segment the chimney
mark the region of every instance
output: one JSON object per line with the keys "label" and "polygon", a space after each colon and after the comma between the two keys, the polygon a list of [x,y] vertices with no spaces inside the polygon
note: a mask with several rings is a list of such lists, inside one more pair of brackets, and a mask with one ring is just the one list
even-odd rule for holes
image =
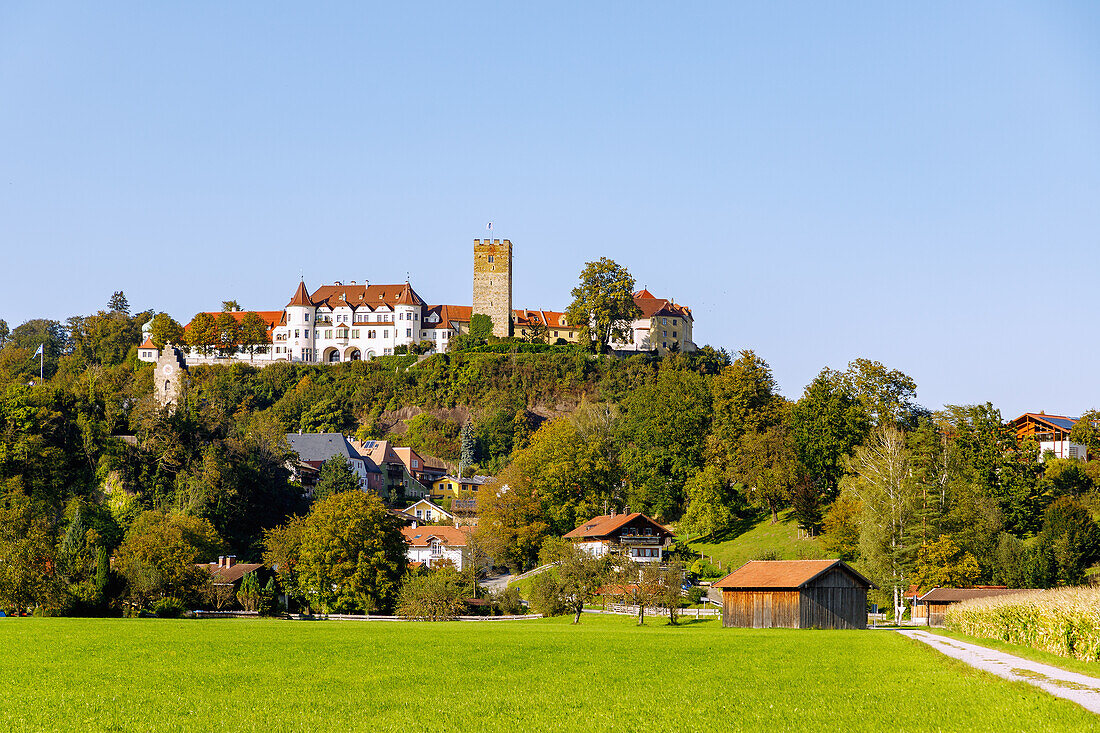
{"label": "chimney", "polygon": [[223,555],[218,557],[218,567],[220,568],[225,566],[225,556]]}
{"label": "chimney", "polygon": [[236,559],[236,555],[230,555],[226,557],[226,562],[225,567],[228,568],[232,567],[235,563]]}
{"label": "chimney", "polygon": [[610,511],[610,516],[612,517],[616,516],[616,511],[614,507],[612,507]]}

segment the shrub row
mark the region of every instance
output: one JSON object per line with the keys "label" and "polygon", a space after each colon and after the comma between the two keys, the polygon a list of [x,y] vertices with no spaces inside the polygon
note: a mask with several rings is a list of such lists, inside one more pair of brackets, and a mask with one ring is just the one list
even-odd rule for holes
{"label": "shrub row", "polygon": [[950,607],[946,615],[946,628],[967,635],[995,639],[1087,661],[1100,661],[1100,588],[1083,587],[1046,590],[965,601]]}

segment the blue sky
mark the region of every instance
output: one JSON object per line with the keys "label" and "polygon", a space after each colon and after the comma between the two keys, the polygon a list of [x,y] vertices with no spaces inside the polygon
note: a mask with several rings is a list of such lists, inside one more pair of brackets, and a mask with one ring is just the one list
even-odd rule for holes
{"label": "blue sky", "polygon": [[8,3],[0,5],[0,313],[9,322],[91,312],[122,288],[135,308],[163,309],[182,321],[231,297],[254,309],[280,309],[303,274],[311,287],[334,280],[411,281],[430,302],[469,303],[472,243],[488,222],[516,244],[515,306],[561,309],[585,261],[607,255],[628,267],[640,285],[693,308],[696,341],[734,350],[751,348],[770,362],[784,393],[795,398],[819,370],[866,356],[912,375],[924,405],[993,401],[1009,418],[1026,410],[1073,414],[1098,405],[1097,253],[1100,237],[1100,3],[900,3],[858,7],[831,3],[151,3]]}

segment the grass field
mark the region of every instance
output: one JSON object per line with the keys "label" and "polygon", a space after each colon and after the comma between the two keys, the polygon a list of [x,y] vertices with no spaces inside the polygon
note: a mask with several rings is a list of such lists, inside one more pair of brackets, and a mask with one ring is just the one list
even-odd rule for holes
{"label": "grass field", "polygon": [[689,546],[697,553],[701,552],[712,558],[714,563],[721,561],[723,570],[732,571],[747,561],[760,558],[766,553],[775,553],[776,559],[812,559],[825,557],[819,538],[800,539],[796,522],[789,510],[779,514],[779,522],[772,524],[769,516],[753,520],[740,521],[732,531],[721,537],[699,542],[689,542]]}
{"label": "grass field", "polygon": [[626,618],[588,616],[578,628],[561,619],[493,623],[301,622],[254,620],[135,620],[9,619],[0,621],[0,730],[99,731],[297,731],[790,730],[1095,730],[1098,717],[1021,683],[1009,683],[973,670],[894,633],[721,629],[715,620],[671,628],[658,622],[638,629]]}

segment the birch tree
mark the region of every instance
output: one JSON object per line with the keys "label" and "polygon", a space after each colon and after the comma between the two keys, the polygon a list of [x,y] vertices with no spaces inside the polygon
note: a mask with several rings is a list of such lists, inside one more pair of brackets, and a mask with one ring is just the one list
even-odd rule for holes
{"label": "birch tree", "polygon": [[918,539],[915,530],[920,504],[919,489],[912,477],[904,435],[891,425],[880,425],[873,431],[864,445],[857,448],[849,462],[850,476],[845,479],[843,488],[862,504],[859,540],[861,555],[871,577],[881,588],[892,587],[896,619],[903,613],[902,593],[915,558]]}

